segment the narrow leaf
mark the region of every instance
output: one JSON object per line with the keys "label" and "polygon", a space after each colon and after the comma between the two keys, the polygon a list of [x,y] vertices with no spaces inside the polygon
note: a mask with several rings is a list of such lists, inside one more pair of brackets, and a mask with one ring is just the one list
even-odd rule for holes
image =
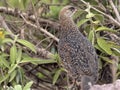
{"label": "narrow leaf", "polygon": [[113,53],[118,56],[120,56],[120,50],[116,48],[112,48]]}
{"label": "narrow leaf", "polygon": [[36,75],[40,78],[45,78],[46,76],[40,72],[39,71]]}
{"label": "narrow leaf", "polygon": [[11,73],[9,81],[10,83],[15,77],[17,73],[17,71],[15,70]]}
{"label": "narrow leaf", "polygon": [[19,63],[25,63],[29,62],[39,64],[45,64],[52,63],[56,63],[56,61],[54,60],[48,60],[36,58],[25,58]]}
{"label": "narrow leaf", "polygon": [[120,71],[120,64],[118,64],[118,68]]}
{"label": "narrow leaf", "polygon": [[13,40],[9,38],[6,38],[2,40],[2,43],[7,43],[11,42],[12,44]]}
{"label": "narrow leaf", "polygon": [[61,73],[61,69],[58,69],[55,73],[54,77],[53,78],[53,86],[55,84],[59,77]]}
{"label": "narrow leaf", "polygon": [[86,15],[86,18],[90,18],[95,16],[96,15],[90,12]]}
{"label": "narrow leaf", "polygon": [[102,24],[104,21],[104,16],[100,14],[96,14],[95,17],[95,19],[100,21]]}
{"label": "narrow leaf", "polygon": [[16,85],[14,86],[15,90],[22,90],[22,86],[20,85]]}
{"label": "narrow leaf", "polygon": [[95,48],[102,52],[106,52],[97,44],[93,45],[95,46]]}
{"label": "narrow leaf", "polygon": [[35,47],[33,44],[25,40],[19,39],[18,38],[17,42],[27,47],[33,51],[34,52],[36,52]]}
{"label": "narrow leaf", "polygon": [[93,46],[94,44],[95,39],[94,34],[94,30],[90,30],[90,32],[88,38],[91,42],[92,44]]}
{"label": "narrow leaf", "polygon": [[8,73],[10,73],[14,71],[16,69],[17,65],[18,64],[13,64],[9,69]]}
{"label": "narrow leaf", "polygon": [[19,48],[18,53],[16,60],[17,63],[19,63],[22,57],[22,50],[23,49]]}
{"label": "narrow leaf", "polygon": [[33,81],[31,81],[27,83],[23,89],[24,90],[30,90],[31,85],[32,87]]}
{"label": "narrow leaf", "polygon": [[107,57],[100,56],[102,59],[103,60],[109,63],[113,64],[112,60],[111,60]]}
{"label": "narrow leaf", "polygon": [[83,20],[79,20],[81,21],[77,23],[77,26],[80,27],[80,26],[90,20],[88,19],[81,19]]}
{"label": "narrow leaf", "polygon": [[103,26],[98,28],[94,31],[106,31],[116,33],[118,32],[110,28],[108,28],[104,26]]}
{"label": "narrow leaf", "polygon": [[111,55],[112,53],[111,49],[111,45],[106,41],[102,38],[97,38],[97,42],[101,49],[102,48],[107,54]]}
{"label": "narrow leaf", "polygon": [[6,81],[7,78],[8,80],[9,74],[5,74],[7,75],[0,77],[0,84],[5,81]]}
{"label": "narrow leaf", "polygon": [[12,64],[14,64],[16,59],[17,51],[16,47],[17,46],[13,45],[10,50],[10,60]]}
{"label": "narrow leaf", "polygon": [[6,67],[9,68],[9,64],[7,60],[2,56],[0,56],[0,60],[1,64],[2,64]]}

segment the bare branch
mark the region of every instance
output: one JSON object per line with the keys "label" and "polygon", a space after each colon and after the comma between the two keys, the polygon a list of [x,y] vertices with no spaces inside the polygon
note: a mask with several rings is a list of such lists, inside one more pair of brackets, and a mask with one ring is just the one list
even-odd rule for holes
{"label": "bare branch", "polygon": [[60,40],[52,34],[48,32],[46,32],[48,31],[40,27],[39,29],[35,24],[33,24],[28,21],[21,15],[21,16],[27,25],[29,25],[35,28],[40,30],[40,31],[44,33],[53,39],[58,42]]}
{"label": "bare branch", "polygon": [[[15,9],[3,7],[0,7],[0,12],[3,13],[16,17],[18,17],[23,18],[20,16],[24,16],[26,19],[27,20],[31,20],[29,21],[35,22],[36,20],[35,16],[34,15],[30,16],[28,14]],[[39,23],[47,24],[49,26],[53,28],[58,30],[59,28],[59,24],[57,22],[53,22],[53,21],[47,19],[39,18]]]}
{"label": "bare branch", "polygon": [[[48,31],[42,28],[39,28],[35,25],[27,21],[28,20],[34,21],[35,23],[36,18],[35,20],[35,16],[28,16],[27,13],[22,13],[22,12],[17,10],[16,12],[14,9],[4,7],[0,7],[0,12],[3,12],[10,15],[15,16],[19,16],[19,17],[24,19],[24,20],[26,23],[27,24],[35,28],[40,29],[40,31],[44,33],[53,39],[58,42],[60,40],[58,38],[51,34],[52,33],[46,32]],[[59,24],[53,22],[45,19],[41,19],[40,17],[39,22],[43,22],[44,23],[45,22],[47,24],[54,25],[56,29],[60,28],[59,27]],[[23,17],[24,17],[25,18],[23,18]],[[55,25],[56,25],[57,26],[55,26]]]}
{"label": "bare branch", "polygon": [[42,48],[36,47],[36,49],[40,56],[44,57],[45,58],[49,59],[53,58],[54,54],[53,54],[46,50]]}
{"label": "bare branch", "polygon": [[[37,52],[40,53],[41,56],[47,58],[52,58],[53,54],[46,50],[45,49],[36,47]],[[13,34],[9,28],[1,15],[0,16],[0,22],[3,28],[5,28],[5,30],[9,32],[12,38],[14,38],[15,35]],[[36,27],[36,26],[35,25],[35,27]]]}
{"label": "bare branch", "polygon": [[118,21],[120,22],[120,14],[119,13],[112,0],[108,0],[112,7],[114,11]]}
{"label": "bare branch", "polygon": [[[120,23],[111,16],[101,11],[90,5],[92,9],[102,14],[106,17],[110,19],[110,20],[114,22],[114,24],[120,27]],[[81,0],[84,4],[88,5],[88,3],[83,0]]]}
{"label": "bare branch", "polygon": [[15,36],[12,32],[8,27],[5,21],[1,15],[0,16],[0,22],[3,28],[7,30],[5,31],[8,31],[11,35],[11,37],[14,37]]}

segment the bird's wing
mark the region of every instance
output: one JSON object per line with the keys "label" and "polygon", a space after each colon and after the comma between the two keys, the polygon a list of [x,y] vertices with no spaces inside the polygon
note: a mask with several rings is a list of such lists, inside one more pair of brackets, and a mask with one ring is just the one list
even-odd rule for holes
{"label": "bird's wing", "polygon": [[96,73],[97,69],[94,68],[97,68],[96,60],[97,58],[96,59],[96,54],[94,49],[93,47],[87,39],[88,38],[86,38],[78,31],[79,32],[74,31],[76,32],[69,33],[63,38],[62,36],[62,40],[61,38],[59,43],[60,47],[59,45],[60,49],[59,47],[59,53],[63,62],[65,63],[63,64],[67,64],[64,66],[70,67],[69,70],[69,71],[72,70],[72,72],[78,73],[81,74],[85,74],[90,75],[94,73],[94,69]]}
{"label": "bird's wing", "polygon": [[73,62],[74,64],[73,58],[75,57],[71,57],[72,53],[71,51],[73,51],[73,48],[68,44],[70,43],[64,42],[66,43],[61,43],[61,40],[59,43],[59,49],[58,49],[60,57],[61,57],[63,65],[64,65],[65,69],[66,69],[71,73],[72,73],[73,76],[76,76],[77,72],[77,69],[74,67],[77,67],[72,64]]}
{"label": "bird's wing", "polygon": [[[89,52],[85,51],[84,47],[81,47],[81,45],[76,43],[74,46],[71,46],[72,50],[70,53],[70,57],[72,58],[71,63],[72,66],[76,66],[75,67],[78,71],[79,73],[79,70],[81,74],[86,74],[90,75],[91,73],[90,65],[89,60],[91,58],[88,58],[88,53]],[[80,47],[76,49],[75,47]]]}
{"label": "bird's wing", "polygon": [[74,38],[71,38],[71,40],[69,40],[67,45],[72,49],[68,51],[71,58],[72,58],[70,64],[71,62],[71,66],[75,66],[75,68],[79,71],[80,71],[81,74],[86,74],[90,75],[94,73],[95,72],[96,72],[97,67],[96,54],[94,49],[90,42],[83,36],[80,37],[79,33],[78,35],[77,33],[76,38],[72,37]]}
{"label": "bird's wing", "polygon": [[60,49],[59,52],[62,60],[65,67],[68,71],[72,72],[73,75],[78,74],[86,74],[90,75],[91,73],[90,64],[89,66],[88,56],[86,55],[88,55],[83,46],[82,48],[81,45],[77,43],[75,44],[74,45],[75,41],[74,43],[72,41],[72,44],[68,42],[66,42],[66,43],[61,45],[61,48],[58,49]]}

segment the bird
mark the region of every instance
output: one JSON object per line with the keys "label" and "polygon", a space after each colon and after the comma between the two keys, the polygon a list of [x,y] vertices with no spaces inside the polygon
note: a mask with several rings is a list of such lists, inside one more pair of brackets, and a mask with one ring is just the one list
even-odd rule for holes
{"label": "bird", "polygon": [[93,85],[97,82],[98,78],[98,57],[96,53],[95,49],[92,45],[90,41],[80,32],[72,17],[78,10],[78,8],[76,7],[71,5],[67,5],[60,10],[59,15],[59,22],[60,26],[59,35],[58,49],[58,53],[60,57],[63,64],[63,66],[68,72],[69,76],[73,76],[71,77],[76,81],[82,80],[81,81],[81,85],[80,83],[81,90],[89,90],[90,88],[90,84]]}

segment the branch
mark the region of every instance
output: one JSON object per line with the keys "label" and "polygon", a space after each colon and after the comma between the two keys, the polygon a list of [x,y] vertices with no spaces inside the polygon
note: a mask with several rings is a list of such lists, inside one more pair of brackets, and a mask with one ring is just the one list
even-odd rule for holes
{"label": "branch", "polygon": [[58,42],[60,40],[52,34],[50,33],[46,30],[40,27],[36,26],[36,25],[31,23],[28,21],[21,15],[21,16],[27,25],[29,25],[35,28],[40,30],[40,31],[44,33],[53,39]]}
{"label": "branch", "polygon": [[[102,14],[106,17],[110,19],[110,20],[114,22],[114,24],[115,24],[120,27],[120,23],[111,16],[107,14],[106,14],[103,12],[90,5],[92,9]],[[84,4],[88,5],[88,3],[83,0],[81,0]]]}
{"label": "branch", "polygon": [[[48,58],[52,58],[53,54],[46,50],[45,49],[36,47],[37,52],[43,57]],[[1,15],[0,16],[0,22],[3,28],[5,28],[5,30],[9,32],[12,38],[16,37],[15,36],[11,31],[7,25],[5,21]]]}
{"label": "branch", "polygon": [[108,0],[112,7],[118,20],[120,23],[120,14],[119,13],[112,0]]}
{"label": "branch", "polygon": [[13,39],[15,35],[14,35],[7,25],[3,17],[0,15],[0,22],[3,28],[10,33],[10,34]]}
{"label": "branch", "polygon": [[[51,34],[52,33],[46,32],[48,31],[42,28],[38,28],[36,25],[32,24],[26,20],[30,20],[34,22],[36,21],[36,19],[34,15],[30,16],[29,17],[27,13],[22,13],[21,11],[9,8],[4,7],[0,7],[0,12],[3,12],[9,15],[16,16],[17,17],[18,16],[23,19],[24,19],[24,20],[26,23],[27,24],[35,28],[40,29],[40,31],[44,33],[53,39],[58,42],[60,40],[58,38]],[[39,21],[39,23],[45,23],[51,25],[53,25],[51,27],[54,25],[53,29],[54,28],[59,29],[59,24],[51,21],[49,20],[44,19],[40,18]],[[25,18],[23,18],[23,17],[24,17]]]}
{"label": "branch", "polygon": [[54,54],[53,54],[46,50],[42,48],[36,47],[36,49],[40,56],[45,57],[43,58],[49,59],[53,58]]}
{"label": "branch", "polygon": [[[20,16],[24,16],[26,19],[31,21],[34,22],[36,21],[36,19],[34,15],[30,16],[28,14],[15,9],[3,7],[0,7],[0,12],[3,13],[16,17],[18,17],[23,18]],[[53,28],[58,30],[59,28],[59,24],[57,22],[53,22],[53,21],[47,19],[39,18],[39,23],[47,24],[49,26]]]}

